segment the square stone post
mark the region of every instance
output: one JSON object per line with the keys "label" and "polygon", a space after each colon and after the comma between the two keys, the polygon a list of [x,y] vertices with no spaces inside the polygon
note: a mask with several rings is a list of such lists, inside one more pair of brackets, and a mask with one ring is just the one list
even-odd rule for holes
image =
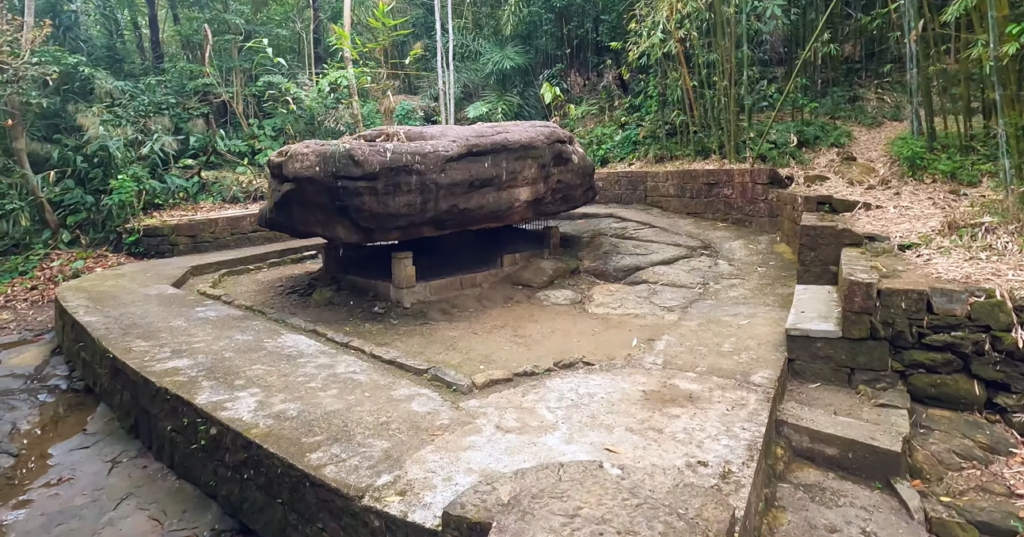
{"label": "square stone post", "polygon": [[342,244],[330,241],[324,244],[321,254],[324,271],[325,275],[330,276],[340,275],[343,272],[342,267]]}
{"label": "square stone post", "polygon": [[400,251],[391,253],[392,261],[392,284],[395,288],[402,289],[408,289],[416,286],[416,274],[412,252],[406,251]]}
{"label": "square stone post", "polygon": [[545,253],[548,255],[559,255],[561,250],[560,243],[560,229],[556,226],[545,226],[543,230]]}

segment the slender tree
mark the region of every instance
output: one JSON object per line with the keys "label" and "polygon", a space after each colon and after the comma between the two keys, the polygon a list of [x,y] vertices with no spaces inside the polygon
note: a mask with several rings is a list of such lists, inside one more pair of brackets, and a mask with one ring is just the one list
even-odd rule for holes
{"label": "slender tree", "polygon": [[448,0],[447,5],[448,29],[448,116],[449,124],[455,124],[455,81],[454,48],[453,18],[452,13],[452,0]]}
{"label": "slender tree", "polygon": [[442,124],[448,124],[447,115],[447,102],[445,88],[445,82],[442,39],[441,12],[441,5],[440,0],[434,0],[436,47],[437,73],[438,79],[438,95],[440,110],[440,118]]}
{"label": "slender tree", "polygon": [[178,0],[168,0],[168,6],[171,14],[173,26],[177,27],[181,25],[180,11],[179,10]]}
{"label": "slender tree", "polygon": [[343,5],[343,27],[345,35],[345,45],[343,48],[343,55],[346,68],[348,71],[348,81],[349,89],[357,131],[362,131],[364,127],[362,117],[357,86],[354,73],[351,46],[352,14],[352,0],[344,0]]}
{"label": "slender tree", "polygon": [[25,0],[24,9],[22,39],[22,46],[23,50],[28,51],[32,43],[32,33],[34,29],[35,13],[35,0]]}
{"label": "slender tree", "polygon": [[159,16],[157,5],[157,0],[146,0],[148,17],[149,39],[151,53],[154,67],[160,70],[164,63],[164,56],[160,33]]}
{"label": "slender tree", "polygon": [[323,38],[322,21],[320,5],[320,0],[310,0],[311,16],[311,41],[313,60],[314,72],[319,73],[323,70],[324,64]]}
{"label": "slender tree", "polygon": [[[22,111],[21,101],[16,94],[11,92],[5,100],[9,122],[8,129],[11,145],[18,166],[22,169],[29,192],[36,201],[45,222],[49,229],[55,234],[61,229],[61,224],[41,189],[28,157],[25,121]],[[25,0],[22,34],[21,39],[23,57],[27,59],[34,44],[34,26],[35,0]]]}

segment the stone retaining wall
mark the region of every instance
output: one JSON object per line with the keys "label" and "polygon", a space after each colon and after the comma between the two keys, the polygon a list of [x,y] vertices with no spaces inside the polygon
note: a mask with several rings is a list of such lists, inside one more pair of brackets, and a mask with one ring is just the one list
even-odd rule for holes
{"label": "stone retaining wall", "polygon": [[155,257],[167,257],[232,249],[269,244],[294,239],[286,235],[261,228],[257,223],[257,209],[241,212],[194,217],[176,221],[159,222],[143,225],[141,231],[141,236],[138,243],[143,252]]}
{"label": "stone retaining wall", "polygon": [[597,203],[645,204],[678,214],[732,223],[770,232],[778,231],[778,211],[773,192],[789,186],[792,181],[783,177],[777,170],[769,168],[746,168],[742,169],[692,169],[653,171],[606,171],[597,173],[596,178],[599,189]]}
{"label": "stone retaining wall", "polygon": [[865,238],[847,227],[835,216],[871,206],[855,201],[828,195],[808,195],[785,191],[793,181],[772,168],[742,168],[738,169],[690,169],[655,171],[639,170],[609,171],[598,172],[596,178],[599,188],[597,203],[644,204],[678,214],[731,223],[779,234],[781,242],[787,245],[798,260],[798,283],[813,285],[835,285],[838,280],[840,254],[843,247],[864,244]]}
{"label": "stone retaining wall", "polygon": [[1000,411],[1018,431],[1024,432],[1024,424],[1008,419],[1011,413],[1024,413],[1024,351],[1018,341],[1024,309],[1019,297],[1011,298],[985,288],[945,284],[904,275],[890,275],[877,269],[878,264],[864,248],[844,248],[838,290],[841,307],[841,339],[788,336],[791,373],[808,381],[881,389],[904,383],[913,399],[926,404],[959,410],[976,411],[987,409]]}

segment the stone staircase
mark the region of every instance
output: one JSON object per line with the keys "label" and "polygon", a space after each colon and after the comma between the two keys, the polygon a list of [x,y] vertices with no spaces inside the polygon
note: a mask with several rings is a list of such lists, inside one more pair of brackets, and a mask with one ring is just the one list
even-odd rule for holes
{"label": "stone staircase", "polygon": [[[845,248],[842,253],[837,285],[797,285],[786,327],[788,363],[790,378],[786,397],[779,411],[777,427],[781,437],[787,441],[793,454],[826,468],[863,478],[882,481],[906,475],[906,444],[910,430],[910,397],[890,372],[889,342],[870,339],[871,316],[875,314],[878,277],[866,252],[858,248]],[[867,324],[867,333],[860,328]]]}
{"label": "stone staircase", "polygon": [[[791,461],[778,477],[776,514],[766,517],[770,534],[779,537],[814,534],[847,535],[926,535],[919,496],[907,483],[907,448],[910,436],[910,397],[890,368],[890,346],[887,341],[869,339],[878,279],[862,249],[846,248],[843,252],[838,285],[797,285],[786,327],[789,381],[776,420],[777,435]],[[829,497],[843,497],[842,506],[829,503]],[[879,489],[893,493],[879,497]]]}

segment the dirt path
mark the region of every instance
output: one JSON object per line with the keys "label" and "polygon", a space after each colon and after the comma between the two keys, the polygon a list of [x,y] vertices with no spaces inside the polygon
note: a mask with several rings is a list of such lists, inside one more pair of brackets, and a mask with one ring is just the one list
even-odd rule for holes
{"label": "dirt path", "polygon": [[[905,178],[888,152],[889,142],[908,128],[902,123],[890,122],[876,128],[853,127],[854,141],[844,150],[832,149],[815,154],[809,164],[784,169],[798,179],[795,191],[818,194],[830,194],[872,203],[877,209],[853,213],[847,217],[855,228],[885,235],[898,245],[910,267],[937,278],[1018,291],[1024,295],[1024,224],[1000,223],[992,211],[999,211],[1001,195],[985,184],[974,188],[961,187],[947,182],[920,182]],[[858,161],[871,166],[877,171],[866,184],[850,184],[842,179],[837,169],[845,152],[852,152]],[[824,174],[833,179],[812,185],[803,184],[802,178],[809,174]]]}

